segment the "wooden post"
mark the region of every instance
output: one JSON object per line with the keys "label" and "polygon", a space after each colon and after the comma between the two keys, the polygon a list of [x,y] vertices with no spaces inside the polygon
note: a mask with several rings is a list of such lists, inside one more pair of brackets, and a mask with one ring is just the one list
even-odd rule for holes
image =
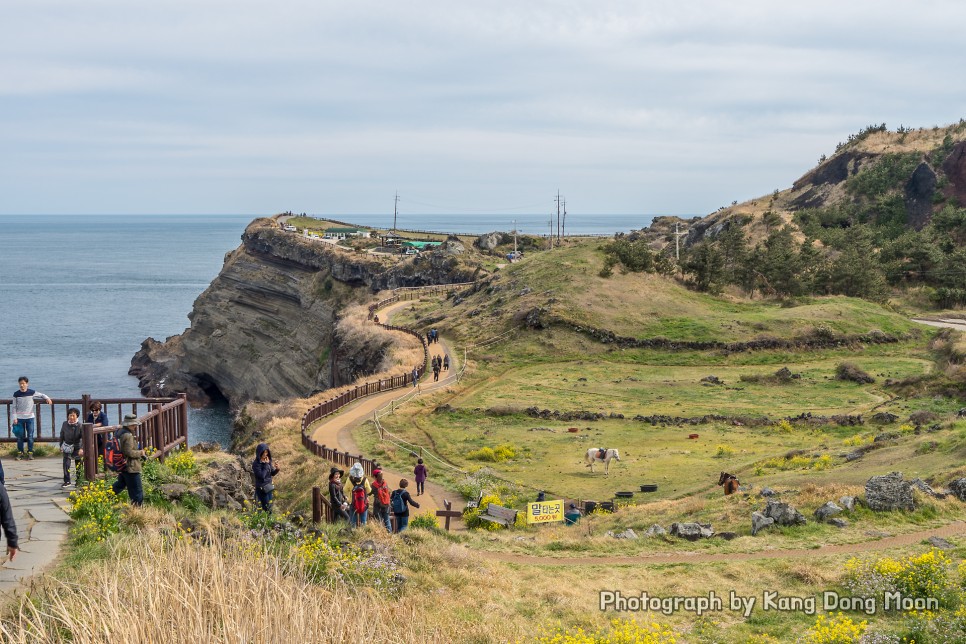
{"label": "wooden post", "polygon": [[445,510],[439,510],[435,513],[437,517],[445,517],[445,530],[450,531],[450,518],[458,518],[462,516],[462,512],[453,511],[451,502],[445,499],[443,501]]}
{"label": "wooden post", "polygon": [[314,486],[312,489],[312,511],[313,523],[319,523],[322,521],[321,512],[321,492],[319,486]]}
{"label": "wooden post", "polygon": [[96,440],[93,431],[93,424],[84,422],[82,425],[82,446],[84,450],[84,473],[86,481],[92,481],[96,478],[97,472],[97,459]]}
{"label": "wooden post", "polygon": [[188,408],[187,393],[179,393],[178,396],[183,401],[179,408],[179,426],[178,437],[184,437],[186,448],[188,445]]}
{"label": "wooden post", "polygon": [[[151,438],[155,450],[160,450],[164,447],[162,427],[163,418],[163,414],[160,410],[162,405],[157,403],[152,406],[158,413],[153,419],[152,434]],[[159,454],[159,460],[163,460],[163,454]]]}

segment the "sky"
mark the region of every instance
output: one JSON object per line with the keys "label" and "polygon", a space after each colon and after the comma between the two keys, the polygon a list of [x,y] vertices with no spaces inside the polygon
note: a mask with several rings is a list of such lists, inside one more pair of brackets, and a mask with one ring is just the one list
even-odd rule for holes
{"label": "sky", "polygon": [[961,47],[966,3],[926,1],[901,4],[866,1],[631,1],[368,2],[209,0],[0,0],[0,214],[274,213],[288,210],[327,215],[391,212],[397,190],[402,213],[550,213],[559,189],[572,213],[708,214],[721,206],[785,189],[850,134],[883,121],[889,128],[946,125],[966,116]]}

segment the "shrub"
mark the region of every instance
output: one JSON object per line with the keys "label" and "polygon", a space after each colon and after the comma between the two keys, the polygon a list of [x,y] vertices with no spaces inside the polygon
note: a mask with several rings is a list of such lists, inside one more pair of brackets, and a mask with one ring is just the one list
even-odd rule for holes
{"label": "shrub", "polygon": [[907,597],[938,598],[946,591],[951,561],[941,550],[932,549],[920,555],[913,555],[900,559],[885,557],[872,561],[851,558],[845,563],[846,577],[845,585],[853,594],[868,597],[897,591]]}
{"label": "shrub", "polygon": [[188,477],[193,476],[198,473],[198,466],[193,451],[185,448],[177,450],[170,455],[165,460],[164,465],[171,469],[176,475]]}
{"label": "shrub", "polygon": [[119,499],[105,479],[99,479],[87,483],[82,487],[70,493],[68,499],[71,504],[70,516],[78,522],[76,533],[80,542],[91,540],[101,541],[111,534],[118,533],[120,525]]}
{"label": "shrub", "polygon": [[723,458],[732,456],[735,454],[735,450],[729,446],[725,445],[717,445],[717,450],[715,456],[717,458]]}
{"label": "shrub", "polygon": [[409,523],[409,527],[414,528],[424,528],[434,530],[438,530],[440,527],[438,517],[430,514],[424,514],[413,517]]}
{"label": "shrub", "polygon": [[835,617],[818,616],[816,623],[807,631],[804,641],[809,644],[852,644],[858,642],[868,626],[867,620],[857,623],[839,612]]}
{"label": "shrub", "polygon": [[564,630],[560,625],[551,629],[545,628],[541,629],[533,641],[537,644],[623,644],[627,643],[646,644],[675,644],[680,636],[670,625],[663,625],[658,623],[640,624],[635,620],[613,619],[607,629],[600,629],[592,633],[580,628]]}
{"label": "shrub", "polygon": [[517,454],[517,448],[510,444],[502,444],[495,448],[485,447],[467,453],[466,457],[469,459],[490,462],[503,462],[515,458]]}
{"label": "shrub", "polygon": [[786,419],[782,419],[776,423],[772,427],[773,431],[780,433],[791,433],[793,430],[793,426],[790,421]]}
{"label": "shrub", "polygon": [[869,374],[853,363],[847,362],[843,362],[838,365],[836,369],[836,378],[840,380],[851,381],[863,384],[870,384],[876,382]]}
{"label": "shrub", "polygon": [[814,460],[811,464],[812,469],[821,471],[829,469],[832,465],[831,456],[826,454]]}

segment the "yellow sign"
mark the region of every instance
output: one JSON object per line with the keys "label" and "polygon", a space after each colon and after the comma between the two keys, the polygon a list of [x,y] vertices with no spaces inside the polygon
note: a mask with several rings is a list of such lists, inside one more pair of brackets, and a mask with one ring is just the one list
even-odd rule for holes
{"label": "yellow sign", "polygon": [[527,510],[527,524],[538,524],[554,522],[560,522],[564,520],[564,500],[554,500],[535,503],[528,503]]}

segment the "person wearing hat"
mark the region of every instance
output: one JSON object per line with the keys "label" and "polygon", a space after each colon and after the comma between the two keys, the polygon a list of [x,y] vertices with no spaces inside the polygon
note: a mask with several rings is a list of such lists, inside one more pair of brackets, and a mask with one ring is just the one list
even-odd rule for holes
{"label": "person wearing hat", "polygon": [[125,466],[118,474],[118,478],[112,487],[115,494],[127,489],[131,503],[136,506],[141,506],[143,502],[143,489],[141,477],[142,463],[145,457],[145,451],[137,448],[137,438],[133,432],[141,424],[136,414],[129,414],[124,416],[122,423],[122,429],[117,432],[116,436],[119,441],[121,451],[126,460]]}
{"label": "person wearing hat", "polygon": [[343,519],[348,523],[350,520],[348,513],[348,503],[343,492],[341,477],[344,472],[335,467],[331,467],[329,477],[329,490],[330,502],[333,512],[333,521]]}
{"label": "person wearing hat", "polygon": [[373,499],[372,513],[375,520],[383,523],[390,534],[392,533],[392,527],[390,515],[390,503],[391,491],[388,484],[384,479],[384,475],[380,469],[374,469],[373,474],[374,480],[371,484]]}
{"label": "person wearing hat", "polygon": [[580,511],[577,507],[575,503],[571,502],[567,511],[564,516],[565,521],[565,525],[574,525],[578,523],[582,515]]}

